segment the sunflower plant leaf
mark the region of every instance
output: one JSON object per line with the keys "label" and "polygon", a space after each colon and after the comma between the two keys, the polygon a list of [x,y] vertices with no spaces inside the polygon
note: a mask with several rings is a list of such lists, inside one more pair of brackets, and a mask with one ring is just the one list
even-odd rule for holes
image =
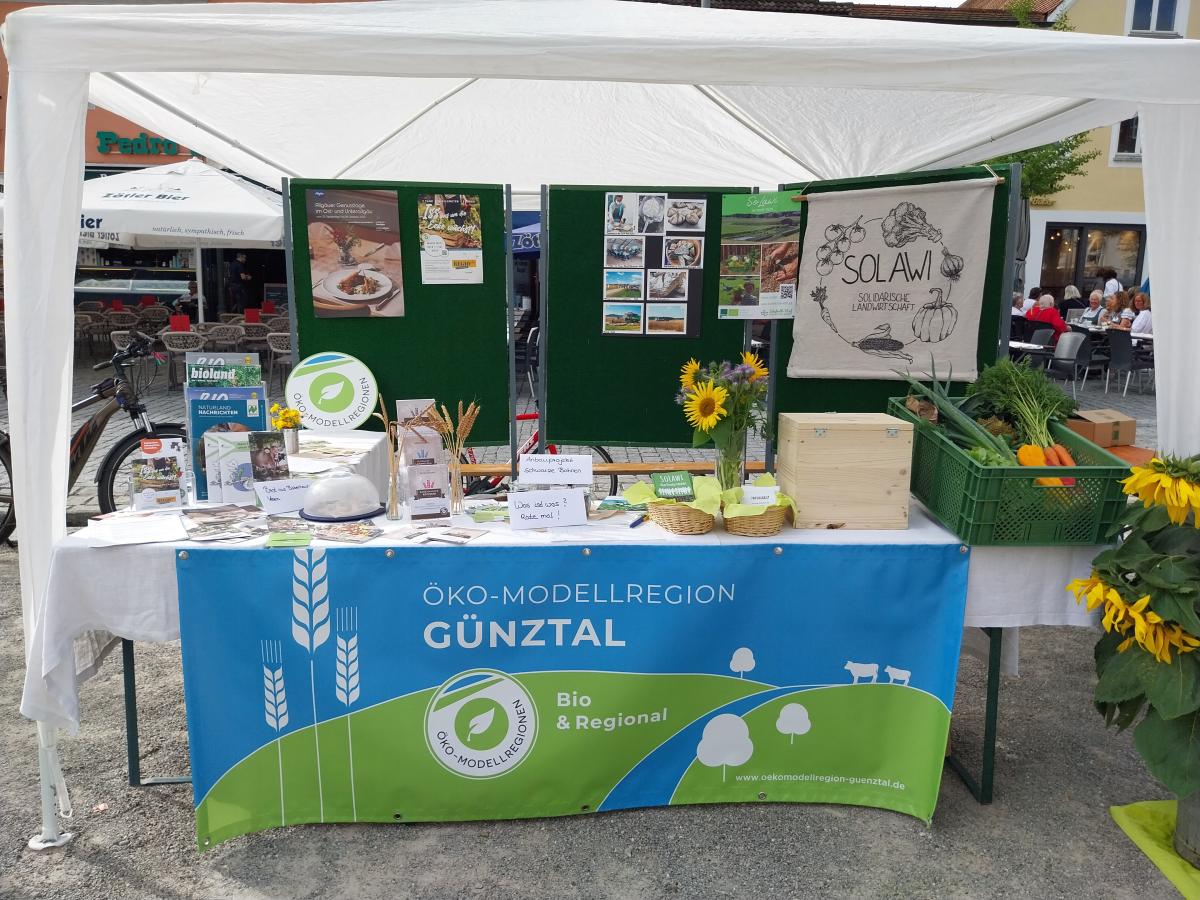
{"label": "sunflower plant leaf", "polygon": [[701,447],[709,443],[712,439],[711,433],[697,428],[693,430],[692,444],[693,448]]}
{"label": "sunflower plant leaf", "polygon": [[1114,716],[1107,724],[1115,724],[1119,732],[1123,731],[1131,726],[1145,705],[1146,699],[1143,694],[1131,699],[1114,705]]}
{"label": "sunflower plant leaf", "polygon": [[1148,561],[1136,570],[1146,583],[1154,587],[1174,591],[1190,588],[1194,590],[1197,582],[1200,578],[1200,570],[1182,557],[1160,557]]}
{"label": "sunflower plant leaf", "polygon": [[1101,673],[1095,689],[1094,697],[1097,703],[1115,704],[1141,696],[1145,693],[1144,681],[1150,679],[1151,670],[1156,664],[1152,656],[1135,648],[1122,653],[1116,653],[1108,660]]}
{"label": "sunflower plant leaf", "polygon": [[1153,707],[1134,731],[1134,743],[1145,761],[1152,775],[1178,796],[1188,796],[1200,788],[1200,714],[1195,713],[1165,720]]}
{"label": "sunflower plant leaf", "polygon": [[1191,634],[1200,634],[1200,617],[1195,610],[1195,597],[1167,590],[1158,590],[1153,594],[1152,607],[1165,621],[1178,623],[1183,629]]}
{"label": "sunflower plant leaf", "polygon": [[1144,671],[1142,681],[1147,698],[1154,709],[1163,719],[1172,720],[1197,711],[1200,707],[1200,660],[1195,659],[1194,654],[1176,654],[1169,663],[1155,663],[1148,653],[1140,653],[1151,660],[1152,665]]}
{"label": "sunflower plant leaf", "polygon": [[1164,529],[1150,536],[1149,543],[1157,552],[1165,555],[1200,554],[1200,529],[1189,526],[1175,526]]}
{"label": "sunflower plant leaf", "polygon": [[1115,551],[1113,561],[1125,568],[1136,569],[1144,563],[1158,556],[1142,536],[1135,534],[1127,538],[1123,544]]}

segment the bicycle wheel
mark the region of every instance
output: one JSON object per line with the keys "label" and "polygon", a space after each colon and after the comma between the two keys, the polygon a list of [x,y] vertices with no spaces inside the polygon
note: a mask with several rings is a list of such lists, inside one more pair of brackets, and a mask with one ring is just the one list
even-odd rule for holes
{"label": "bicycle wheel", "polygon": [[131,507],[133,503],[132,480],[129,461],[140,452],[140,441],[149,438],[184,438],[186,448],[187,435],[183,425],[176,423],[155,424],[150,432],[134,431],[119,440],[109,452],[102,463],[97,476],[97,493],[100,510],[105,513]]}
{"label": "bicycle wheel", "polygon": [[15,528],[16,522],[12,472],[11,455],[6,437],[0,445],[0,543],[6,541],[11,535]]}

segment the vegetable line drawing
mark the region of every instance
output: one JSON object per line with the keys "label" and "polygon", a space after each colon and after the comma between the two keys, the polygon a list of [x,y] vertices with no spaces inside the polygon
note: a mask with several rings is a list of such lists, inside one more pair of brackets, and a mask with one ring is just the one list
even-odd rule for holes
{"label": "vegetable line drawing", "polygon": [[315,651],[329,639],[330,631],[327,560],[325,549],[299,549],[294,551],[292,578],[292,638],[309,654],[310,682],[320,817],[321,822],[325,822],[315,683]]}
{"label": "vegetable line drawing", "polygon": [[279,641],[261,640],[260,645],[260,657],[263,664],[265,721],[275,733],[279,782],[280,810],[280,825],[285,824],[285,805],[280,733],[287,725],[289,720],[282,664],[282,647]]}
{"label": "vegetable line drawing", "polygon": [[352,819],[357,822],[356,788],[354,773],[354,759],[350,708],[360,697],[359,647],[358,640],[358,607],[340,607],[337,611],[337,632],[335,636],[336,653],[335,668],[335,697],[347,708],[346,721],[348,753],[348,773],[352,806]]}
{"label": "vegetable line drawing", "polygon": [[[810,291],[810,298],[818,305],[822,321],[847,344],[867,354],[879,357],[901,359],[912,364],[913,358],[904,348],[915,343],[940,343],[952,335],[958,322],[958,310],[950,301],[953,284],[961,278],[964,268],[964,258],[953,253],[942,242],[943,232],[928,221],[925,209],[909,201],[900,201],[883,219],[865,219],[865,212],[848,224],[830,223],[824,230],[825,242],[817,246],[815,253],[815,270],[821,281]],[[891,322],[881,323],[863,337],[853,340],[840,332],[829,309],[829,295],[825,280],[844,259],[854,245],[864,240],[867,234],[865,225],[878,221],[884,245],[898,249],[922,237],[941,246],[942,258],[938,271],[948,282],[945,288],[935,287],[928,289],[933,299],[918,310],[911,321],[912,339],[905,341],[894,335]]]}

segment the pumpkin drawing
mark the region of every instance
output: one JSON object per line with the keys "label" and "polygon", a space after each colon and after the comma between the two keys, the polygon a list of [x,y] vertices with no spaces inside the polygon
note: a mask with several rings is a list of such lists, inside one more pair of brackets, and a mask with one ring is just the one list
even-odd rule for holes
{"label": "pumpkin drawing", "polygon": [[940,342],[951,335],[956,325],[958,313],[954,306],[943,299],[943,292],[941,288],[931,288],[930,293],[936,295],[934,300],[922,306],[914,317],[912,324],[913,332],[919,340],[928,343]]}

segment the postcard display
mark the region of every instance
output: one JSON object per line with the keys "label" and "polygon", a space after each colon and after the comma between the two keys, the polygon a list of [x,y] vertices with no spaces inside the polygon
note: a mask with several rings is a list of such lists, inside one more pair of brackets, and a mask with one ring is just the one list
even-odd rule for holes
{"label": "postcard display", "polygon": [[704,193],[629,191],[608,191],[605,196],[601,333],[608,336],[671,337],[697,337],[701,330],[705,231],[708,217],[707,198]]}
{"label": "postcard display", "polygon": [[294,179],[289,184],[297,340],[300,358],[333,348],[359,359],[376,374],[380,395],[388,399],[424,395],[451,401],[477,399],[483,410],[471,437],[482,444],[508,441],[508,382],[502,375],[508,366],[505,269],[504,192],[500,185]]}

